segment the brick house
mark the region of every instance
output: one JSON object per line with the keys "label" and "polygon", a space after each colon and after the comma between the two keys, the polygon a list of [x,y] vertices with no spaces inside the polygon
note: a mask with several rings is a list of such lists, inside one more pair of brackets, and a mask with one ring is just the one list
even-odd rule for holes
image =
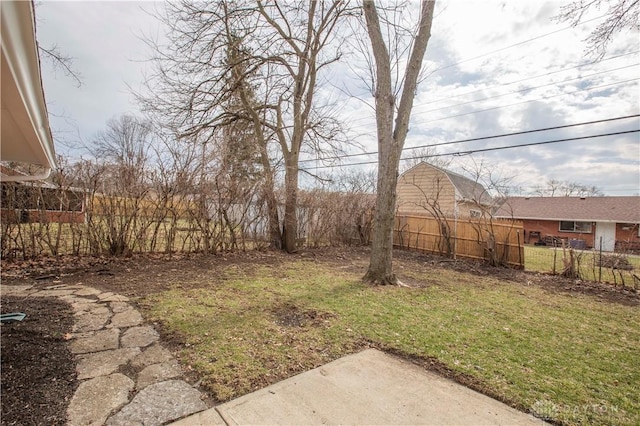
{"label": "brick house", "polygon": [[461,218],[479,218],[489,211],[494,200],[480,183],[461,175],[438,167],[425,162],[421,162],[399,176],[397,184],[397,215],[428,215],[436,217]]}
{"label": "brick house", "polygon": [[493,217],[521,220],[523,222],[525,243],[536,244],[558,244],[563,240],[576,248],[599,248],[602,239],[602,249],[606,251],[640,251],[640,196],[617,196],[615,197],[508,197]]}
{"label": "brick house", "polygon": [[[52,184],[42,181],[35,181],[27,182],[18,180],[13,182],[1,181],[0,186],[0,222],[8,223],[85,223],[85,192],[77,188],[69,188],[61,189]],[[0,164],[0,176],[27,176],[22,173]]]}

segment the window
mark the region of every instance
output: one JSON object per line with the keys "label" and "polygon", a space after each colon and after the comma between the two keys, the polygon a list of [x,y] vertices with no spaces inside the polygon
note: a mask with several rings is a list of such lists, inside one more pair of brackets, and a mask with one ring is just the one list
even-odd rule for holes
{"label": "window", "polygon": [[592,222],[562,221],[560,221],[559,231],[567,232],[588,233],[592,233]]}

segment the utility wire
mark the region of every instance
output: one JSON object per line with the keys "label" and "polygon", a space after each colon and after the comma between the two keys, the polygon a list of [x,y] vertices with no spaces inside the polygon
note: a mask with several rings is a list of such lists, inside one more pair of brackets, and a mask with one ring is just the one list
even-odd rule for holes
{"label": "utility wire", "polygon": [[[466,59],[437,68],[435,70],[428,72],[428,76],[443,70],[448,69],[457,65],[468,62],[503,51],[555,34],[577,27],[602,18],[607,15],[602,15],[579,23],[575,26],[573,25],[556,30],[527,39],[480,55]],[[560,71],[555,71],[549,73],[540,75],[535,77],[531,77],[502,85],[494,86],[495,87],[505,86],[529,79],[549,75]],[[630,52],[604,59],[598,62],[602,62],[636,53],[639,51],[635,52]],[[586,62],[563,70],[568,70],[581,67],[595,62]],[[355,123],[364,119],[354,119]],[[452,96],[454,97],[462,96],[466,94]],[[437,100],[428,102],[426,104],[438,101]],[[413,105],[417,107],[422,105]]]}
{"label": "utility wire", "polygon": [[[421,121],[420,124],[425,124],[443,120],[481,113],[500,109],[524,104],[553,98],[563,96],[594,90],[612,86],[624,84],[640,80],[640,77],[631,79],[584,88],[569,92],[565,92],[534,99],[527,100],[509,104],[496,106],[483,109],[470,111],[453,115],[449,115],[426,121]],[[419,111],[412,114],[412,118],[419,115],[423,112]],[[364,127],[363,125],[356,127]]]}
{"label": "utility wire", "polygon": [[[500,134],[452,141],[408,147],[403,148],[403,151],[426,148],[457,144],[491,139],[514,136],[540,132],[574,127],[616,121],[640,117],[640,114],[630,115],[603,119],[571,124],[548,127],[523,131]],[[306,162],[327,161],[359,156],[374,155],[378,153],[378,151],[371,151],[368,152],[352,154],[348,154],[340,156],[322,157],[314,159],[308,159],[300,160],[300,163]]]}
{"label": "utility wire", "polygon": [[488,56],[492,55],[496,53],[540,39],[561,32],[574,28],[599,19],[607,15],[602,15],[579,23],[579,24],[566,27],[547,33],[543,34],[497,49],[474,57],[466,59],[453,63],[444,66],[436,69],[428,73],[430,75],[443,70],[448,69],[457,65],[468,62]]}
{"label": "utility wire", "polygon": [[[526,81],[584,67],[595,63],[593,62],[585,62],[575,66],[553,71],[547,73],[521,79],[510,82],[492,86],[438,99],[432,100],[414,105],[413,109],[415,110],[423,106],[443,101],[447,101],[461,97],[505,87]],[[582,79],[596,75],[619,70],[639,65],[640,63],[634,63],[634,64],[606,70],[593,73],[586,76],[582,76],[557,82],[548,83],[543,85],[533,87],[505,93],[475,100],[425,111],[420,111],[412,115],[414,116],[447,108],[464,105],[522,92],[556,84],[562,84],[570,81]],[[599,63],[639,53],[640,51],[634,51],[610,57],[598,62]],[[369,120],[369,117],[361,117],[349,120],[353,124]],[[355,126],[355,128],[366,126],[364,125],[360,126]]]}
{"label": "utility wire", "polygon": [[[594,90],[612,86],[624,84],[640,80],[640,77],[626,80],[594,86],[569,92],[565,92],[534,99],[504,105],[466,112],[421,122],[423,124],[469,115],[505,108],[548,99]],[[416,115],[420,114],[419,111]]]}
{"label": "utility wire", "polygon": [[[414,104],[414,107],[418,106],[419,107],[438,102],[469,95],[480,92],[482,92],[508,86],[530,80],[535,79],[576,69],[595,64],[592,60],[588,62],[584,62],[574,66],[560,69],[537,75],[516,80],[506,83],[491,86],[484,88],[462,93],[456,95],[448,96],[445,98],[439,98],[418,104]],[[597,62],[597,64],[635,54],[640,53],[640,50],[609,57]],[[353,121],[358,121],[362,119],[357,119]]]}
{"label": "utility wire", "polygon": [[[636,133],[640,132],[640,129],[623,131],[606,133],[595,135],[567,138],[523,144],[507,146],[478,149],[454,153],[453,155],[461,156],[475,153],[493,151],[516,148],[534,146],[556,143],[588,139],[625,134]],[[430,157],[435,157],[447,155],[452,155],[450,154],[435,154]],[[421,157],[416,157],[414,158],[406,158],[409,159],[415,159]]]}
{"label": "utility wire", "polygon": [[594,76],[614,71],[616,71],[632,67],[637,67],[640,63],[635,63],[637,64],[628,65],[613,69],[597,72],[587,75],[568,79],[558,82],[553,82],[537,86],[529,87],[501,94],[486,97],[456,104],[417,112],[414,116],[420,115],[441,110],[470,104],[483,101],[502,97],[514,94],[526,92],[545,87],[563,84],[573,81],[585,79]]}
{"label": "utility wire", "polygon": [[[460,151],[452,153],[445,153],[430,155],[429,158],[447,156],[461,156],[468,155],[480,152],[496,151],[501,150],[550,144],[580,140],[589,139],[640,132],[640,129],[606,133],[601,134],[552,140],[523,144],[489,148],[477,149],[465,151]],[[368,161],[344,164],[328,165],[313,167],[313,169],[320,169],[342,167],[373,164],[379,163],[376,159],[372,161]],[[400,161],[419,159],[424,158],[421,156],[417,156],[415,157],[409,157],[401,158]]]}

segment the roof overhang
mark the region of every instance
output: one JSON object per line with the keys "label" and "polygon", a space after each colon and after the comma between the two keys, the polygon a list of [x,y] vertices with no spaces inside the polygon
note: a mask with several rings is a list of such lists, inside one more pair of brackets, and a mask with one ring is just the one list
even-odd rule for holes
{"label": "roof overhang", "polygon": [[0,1],[1,35],[1,117],[0,160],[33,164],[44,167],[44,171],[36,175],[16,176],[0,176],[1,181],[20,181],[46,179],[55,165],[55,151],[49,123],[43,89],[35,30],[34,8],[32,1]]}
{"label": "roof overhang", "polygon": [[570,218],[560,218],[538,217],[526,217],[514,216],[496,215],[495,218],[500,219],[522,220],[549,221],[557,222],[560,221],[588,222],[603,223],[633,223],[626,220],[608,219],[588,219],[580,218],[582,219]]}

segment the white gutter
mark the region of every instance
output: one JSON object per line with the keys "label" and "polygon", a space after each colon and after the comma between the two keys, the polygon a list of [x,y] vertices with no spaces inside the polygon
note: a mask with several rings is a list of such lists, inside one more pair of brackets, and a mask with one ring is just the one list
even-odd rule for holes
{"label": "white gutter", "polygon": [[54,144],[50,129],[41,76],[40,65],[35,29],[34,5],[31,1],[3,1],[0,4],[2,79],[2,137],[0,141],[0,160],[5,161],[13,161],[41,165],[45,171],[29,176],[14,176],[0,175],[0,181],[22,181],[46,179],[56,165]]}
{"label": "white gutter", "polygon": [[630,222],[626,220],[606,219],[587,219],[565,218],[536,217],[503,216],[493,216],[498,219],[521,220],[530,220],[553,221],[562,221],[585,222],[591,222],[614,223],[633,223],[634,221]]}
{"label": "white gutter", "polygon": [[0,182],[20,182],[29,181],[46,180],[50,175],[53,168],[49,167],[42,172],[37,174],[30,175],[10,176],[4,175],[0,175]]}

